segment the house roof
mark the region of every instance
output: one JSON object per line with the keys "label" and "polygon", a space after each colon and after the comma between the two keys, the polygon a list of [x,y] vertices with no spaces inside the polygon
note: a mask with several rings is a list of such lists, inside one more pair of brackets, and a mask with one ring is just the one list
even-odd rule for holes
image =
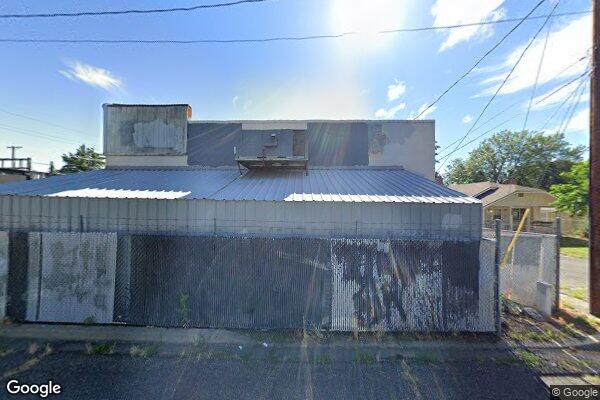
{"label": "house roof", "polygon": [[484,207],[501,199],[515,193],[540,193],[552,196],[551,194],[541,189],[513,184],[501,184],[490,182],[479,182],[475,183],[450,185],[450,188],[481,200]]}
{"label": "house roof", "polygon": [[325,168],[311,169],[307,172],[299,170],[249,170],[242,174],[235,168],[188,168],[175,169],[109,169],[54,177],[38,180],[0,185],[0,195],[70,197],[103,198],[194,199],[282,201],[375,202],[436,203],[480,203],[477,199],[470,197],[403,169],[353,168]]}

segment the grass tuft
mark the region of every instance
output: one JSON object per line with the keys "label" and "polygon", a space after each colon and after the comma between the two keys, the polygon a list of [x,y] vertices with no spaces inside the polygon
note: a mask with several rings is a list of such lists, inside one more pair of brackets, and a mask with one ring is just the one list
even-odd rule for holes
{"label": "grass tuft", "polygon": [[102,342],[100,343],[87,343],[86,346],[87,353],[93,355],[105,355],[114,353],[115,343],[106,342]]}
{"label": "grass tuft", "polygon": [[541,360],[540,357],[533,353],[529,351],[525,350],[520,350],[516,352],[517,356],[527,365],[530,367],[535,367],[539,365]]}
{"label": "grass tuft", "polygon": [[149,358],[150,358],[157,354],[158,350],[159,349],[155,346],[134,346],[136,345],[132,346],[130,350],[130,354],[132,357]]}

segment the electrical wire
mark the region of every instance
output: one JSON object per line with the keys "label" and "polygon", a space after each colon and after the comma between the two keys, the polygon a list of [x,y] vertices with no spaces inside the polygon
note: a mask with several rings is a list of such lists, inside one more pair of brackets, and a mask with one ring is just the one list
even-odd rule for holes
{"label": "electrical wire", "polygon": [[41,18],[75,17],[92,16],[103,16],[108,15],[110,16],[132,14],[150,14],[161,13],[184,12],[197,11],[195,10],[206,9],[219,8],[244,4],[247,3],[257,3],[267,1],[265,0],[239,0],[229,2],[197,5],[188,7],[182,7],[155,9],[134,9],[107,11],[84,11],[68,13],[64,12],[50,13],[24,14],[0,14],[0,19],[18,19]]}
{"label": "electrical wire", "polygon": [[85,132],[81,131],[71,128],[60,125],[47,121],[39,119],[22,114],[17,113],[4,109],[0,108],[0,112],[20,117],[26,119],[42,123],[51,126],[58,128],[67,130],[79,133],[86,134]]}
{"label": "electrical wire", "polygon": [[[518,26],[526,17],[501,20],[431,27],[401,28],[402,29],[383,30],[375,32],[369,32],[353,31],[334,34],[324,34],[300,36],[281,36],[261,38],[206,39],[63,39],[59,38],[47,39],[21,38],[0,38],[0,43],[26,43],[49,44],[143,44],[149,45],[170,44],[176,45],[197,44],[229,44],[260,43],[287,41],[306,41],[324,39],[333,39],[366,34],[390,34],[408,32],[433,31],[448,29],[458,29],[471,26],[477,26],[520,21]],[[578,11],[578,12],[555,14],[555,16],[568,15],[587,14],[591,11]],[[527,20],[539,19],[547,17],[547,15],[541,15],[537,16],[529,16]],[[489,52],[494,50],[496,46]]]}
{"label": "electrical wire", "polygon": [[585,90],[586,85],[582,85],[578,96],[574,97],[570,111],[568,109],[568,113],[565,116],[564,127],[563,124],[559,125],[559,133],[564,134],[570,124],[573,117],[578,104],[580,103],[582,97]]}
{"label": "electrical wire", "polygon": [[531,16],[531,14],[546,0],[540,0],[529,12],[527,15],[520,19],[518,23],[507,33],[491,48],[486,52],[462,75],[456,80],[439,96],[431,103],[412,119],[416,120],[420,117],[432,107],[439,101],[451,90],[459,83],[477,67],[483,60],[506,40],[523,22]]}
{"label": "electrical wire", "polygon": [[[527,45],[523,50],[513,66],[493,95],[484,107],[471,127],[461,139],[454,150],[443,157],[440,165],[436,171],[440,171],[443,166],[449,157],[461,148],[460,146],[472,131],[485,112],[489,106],[493,101],[504,86],[519,64],[528,50],[534,42],[537,37],[542,31],[551,17],[551,13],[541,26],[536,32],[531,39]],[[556,3],[553,8],[552,12],[554,11],[559,3]]]}
{"label": "electrical wire", "polygon": [[562,108],[575,94],[586,81],[580,77],[581,81],[577,87],[557,106],[555,110],[551,115],[544,123],[541,127],[539,131],[544,131],[546,127],[554,118],[559,112]]}
{"label": "electrical wire", "polygon": [[81,142],[70,140],[62,137],[50,135],[38,131],[6,124],[0,123],[0,129],[12,132],[21,134],[30,135],[46,139],[53,140],[77,144],[81,144]]}
{"label": "electrical wire", "polygon": [[527,126],[528,119],[532,104],[535,94],[539,80],[539,78],[545,55],[550,34],[551,30],[552,22],[552,18],[551,16],[548,24],[548,28],[545,39],[536,74],[534,84],[532,89],[530,98],[527,110],[524,121],[523,128],[522,130],[525,131]]}
{"label": "electrical wire", "polygon": [[[482,133],[466,143],[461,146],[461,149],[465,148],[471,144],[482,138],[484,136],[494,131],[499,127],[523,115],[523,112],[518,112],[513,115],[494,127]],[[569,95],[561,104],[556,110],[551,118],[552,119],[558,112],[561,107],[580,89],[580,85],[586,82],[582,80],[581,84],[577,86]],[[517,104],[521,102],[516,102],[518,103],[514,103],[502,111],[496,114],[493,118],[503,113]],[[459,141],[457,140],[446,147],[440,152],[440,155],[444,153],[448,149],[455,143]],[[474,131],[478,129],[488,122],[489,122],[491,118],[473,130]],[[539,132],[543,131],[549,120],[548,120],[541,129],[537,130]],[[539,101],[535,103],[534,102],[533,106],[539,104]]]}

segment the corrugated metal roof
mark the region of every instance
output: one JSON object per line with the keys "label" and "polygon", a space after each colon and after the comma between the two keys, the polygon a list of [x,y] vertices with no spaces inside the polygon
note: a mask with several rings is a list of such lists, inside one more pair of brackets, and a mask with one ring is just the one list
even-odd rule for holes
{"label": "corrugated metal roof", "polygon": [[112,198],[150,198],[171,199],[175,198],[231,200],[284,201],[369,202],[450,203],[479,203],[480,201],[435,183],[411,172],[399,169],[310,169],[307,175],[304,171],[276,170],[251,170],[241,176],[237,169],[190,169],[153,170],[131,169],[113,169],[74,174],[31,181],[0,185],[0,195]]}

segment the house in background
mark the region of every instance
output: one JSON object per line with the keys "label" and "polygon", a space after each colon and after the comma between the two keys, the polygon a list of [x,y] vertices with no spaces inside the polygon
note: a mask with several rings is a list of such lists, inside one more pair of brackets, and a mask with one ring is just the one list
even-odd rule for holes
{"label": "house in background", "polygon": [[34,171],[32,168],[32,162],[31,158],[0,158],[0,183],[5,183],[39,179],[49,176],[48,172]]}
{"label": "house in background", "polygon": [[554,196],[541,189],[512,184],[501,184],[490,182],[478,182],[476,183],[450,185],[450,188],[481,200],[483,205],[483,222],[485,228],[493,228],[494,220],[500,219],[502,223],[502,229],[509,230],[516,230],[526,210],[530,208],[530,213],[523,228],[528,231],[543,231],[551,229],[554,219],[557,215],[556,211],[551,204],[556,200]]}

